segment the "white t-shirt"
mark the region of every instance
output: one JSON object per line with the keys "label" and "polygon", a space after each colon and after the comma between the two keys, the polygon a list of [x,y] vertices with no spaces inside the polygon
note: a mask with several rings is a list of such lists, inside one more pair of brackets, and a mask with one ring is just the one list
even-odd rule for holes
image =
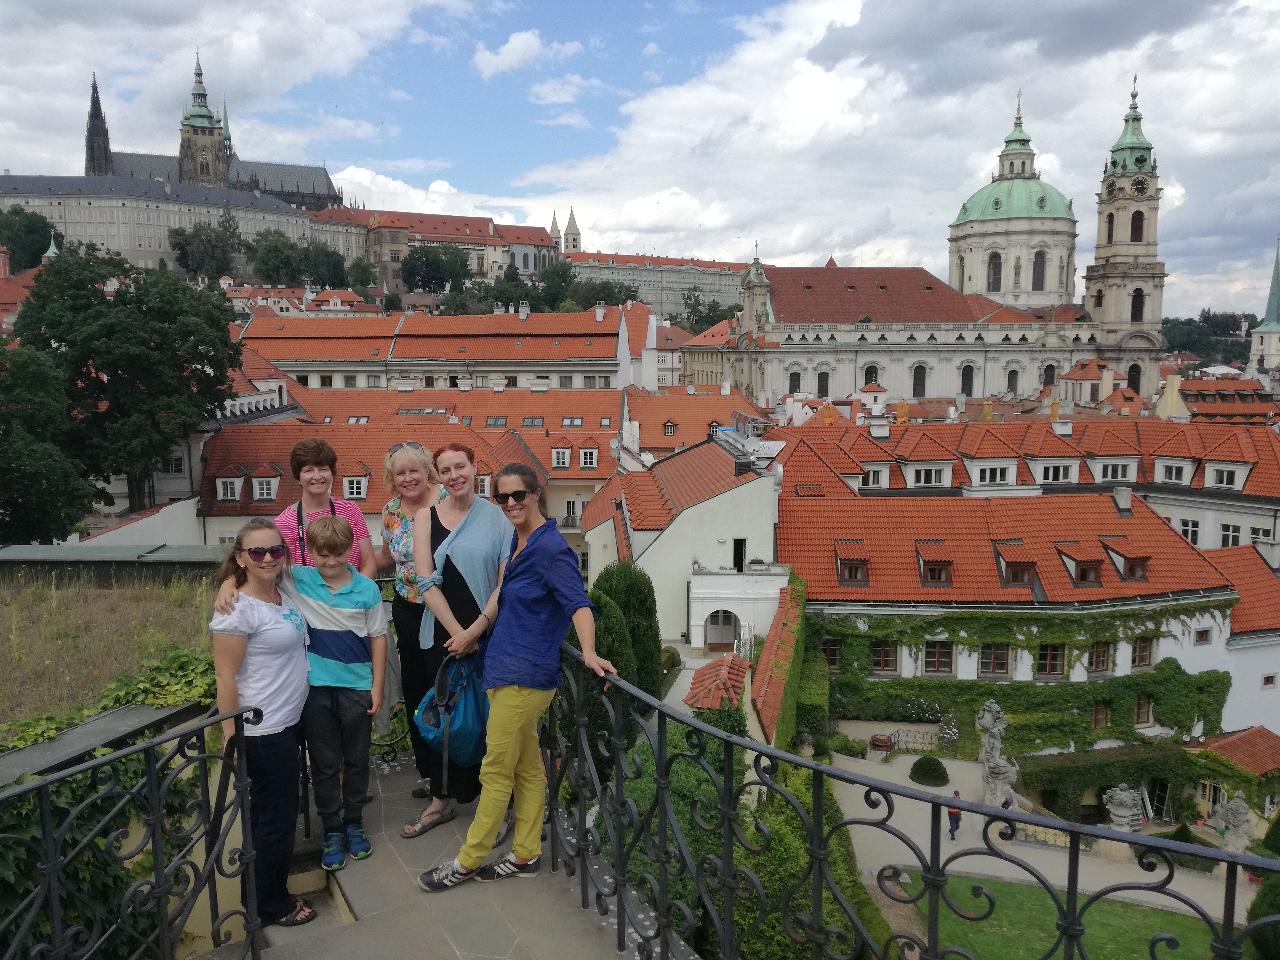
{"label": "white t-shirt", "polygon": [[298,722],[308,694],[307,634],[305,621],[294,603],[284,594],[280,606],[257,599],[242,592],[233,611],[228,615],[215,614],[209,623],[211,632],[246,636],[248,643],[236,677],[240,706],[258,706],[263,712],[262,722],[256,726],[245,724],[245,736],[261,736],[279,732]]}

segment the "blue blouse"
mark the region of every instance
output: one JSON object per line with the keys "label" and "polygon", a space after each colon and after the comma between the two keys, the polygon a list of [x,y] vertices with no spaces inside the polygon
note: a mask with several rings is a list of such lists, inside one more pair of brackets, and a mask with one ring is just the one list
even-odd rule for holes
{"label": "blue blouse", "polygon": [[508,560],[498,600],[498,611],[488,640],[484,666],[485,690],[510,684],[540,689],[554,689],[559,685],[560,645],[569,632],[573,613],[582,608],[594,608],[584,589],[576,555],[557,528],[554,520],[549,519],[531,534],[523,550],[511,560],[519,535],[513,534],[507,554]]}

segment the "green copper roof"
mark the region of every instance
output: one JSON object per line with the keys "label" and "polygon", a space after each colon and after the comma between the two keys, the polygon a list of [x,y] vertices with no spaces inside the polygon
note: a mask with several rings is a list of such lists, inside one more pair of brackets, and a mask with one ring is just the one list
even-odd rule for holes
{"label": "green copper roof", "polygon": [[208,127],[217,127],[217,121],[207,102],[207,92],[202,82],[203,72],[197,53],[191,103],[184,112],[181,123],[185,126]]}
{"label": "green copper roof", "polygon": [[60,251],[57,247],[55,238],[51,235],[50,245],[43,256],[46,258],[54,257],[58,256]]}
{"label": "green copper roof", "polygon": [[1023,129],[1023,118],[1019,93],[1017,109],[1015,115],[1013,128],[1004,141],[1005,145],[1003,153],[1033,153],[1030,144],[1030,138]]}
{"label": "green copper roof", "polygon": [[1280,333],[1280,243],[1278,243],[1276,257],[1274,264],[1266,309],[1262,324],[1254,332]]}
{"label": "green copper roof", "polygon": [[952,225],[970,222],[1023,218],[1063,218],[1075,220],[1070,201],[1057,189],[1040,179],[1015,177],[995,180],[980,189],[963,204]]}
{"label": "green copper roof", "polygon": [[1111,149],[1110,169],[1114,172],[1130,171],[1154,168],[1151,143],[1145,136],[1141,128],[1142,115],[1137,106],[1136,76],[1135,78],[1130,107],[1124,118],[1124,127],[1120,136]]}
{"label": "green copper roof", "polygon": [[229,113],[224,99],[223,105],[222,118],[223,132],[222,136],[223,140],[229,142],[231,138],[229,128]]}

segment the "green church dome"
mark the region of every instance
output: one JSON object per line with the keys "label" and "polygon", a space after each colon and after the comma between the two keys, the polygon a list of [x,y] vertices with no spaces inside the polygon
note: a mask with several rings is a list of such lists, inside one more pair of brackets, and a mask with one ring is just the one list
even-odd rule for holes
{"label": "green church dome", "polygon": [[1039,178],[1013,177],[997,179],[978,190],[962,206],[952,225],[971,222],[1023,218],[1063,218],[1075,220],[1070,201],[1058,190]]}

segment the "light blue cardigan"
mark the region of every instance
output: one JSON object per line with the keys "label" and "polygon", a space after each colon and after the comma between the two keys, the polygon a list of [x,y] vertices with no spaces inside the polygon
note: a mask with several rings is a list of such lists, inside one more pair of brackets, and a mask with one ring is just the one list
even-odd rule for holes
{"label": "light blue cardigan", "polygon": [[[453,529],[433,554],[434,572],[430,577],[419,576],[417,581],[420,592],[442,585],[445,560],[449,557],[464,578],[478,606],[483,608],[497,585],[499,563],[505,558],[514,528],[501,509],[489,500],[477,498],[459,525]],[[434,644],[436,617],[425,604],[419,638],[421,649],[430,649]]]}

